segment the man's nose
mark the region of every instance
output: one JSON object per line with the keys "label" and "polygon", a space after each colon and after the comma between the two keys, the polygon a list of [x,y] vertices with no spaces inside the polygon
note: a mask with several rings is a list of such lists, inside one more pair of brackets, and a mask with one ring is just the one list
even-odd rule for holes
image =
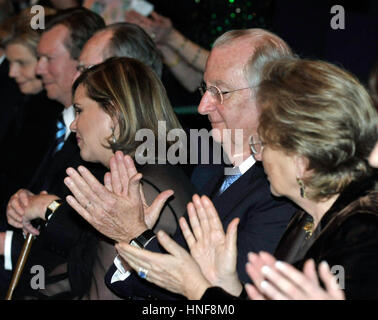
{"label": "man's nose", "polygon": [[215,100],[212,96],[210,92],[206,91],[204,95],[202,97],[200,103],[198,107],[198,113],[200,113],[202,115],[206,115],[216,110],[216,105]]}

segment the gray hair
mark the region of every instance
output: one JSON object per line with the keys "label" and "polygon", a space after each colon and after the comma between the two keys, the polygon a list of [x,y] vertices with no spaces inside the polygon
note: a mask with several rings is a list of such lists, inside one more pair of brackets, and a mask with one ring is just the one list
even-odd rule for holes
{"label": "gray hair", "polygon": [[244,68],[244,74],[250,86],[255,88],[251,91],[254,97],[256,95],[258,86],[262,79],[263,68],[266,63],[277,59],[286,58],[294,58],[294,55],[288,44],[282,39],[273,33],[270,32],[263,29],[255,28],[250,29],[232,30],[225,33],[218,38],[214,43],[213,48],[230,45],[237,40],[245,39],[247,41],[251,42],[252,49],[250,57]]}
{"label": "gray hair", "polygon": [[103,54],[104,61],[105,60],[111,57],[127,57],[137,59],[153,69],[159,77],[161,77],[163,65],[161,54],[154,42],[144,30],[137,25],[124,22],[122,23],[117,23],[107,26],[99,31],[98,33],[102,32],[111,31],[112,35],[107,46]]}

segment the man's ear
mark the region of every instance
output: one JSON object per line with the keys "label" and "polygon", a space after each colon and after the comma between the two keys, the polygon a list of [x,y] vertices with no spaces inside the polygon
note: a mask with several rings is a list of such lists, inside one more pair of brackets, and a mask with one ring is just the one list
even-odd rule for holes
{"label": "man's ear", "polygon": [[294,161],[296,172],[297,178],[303,179],[304,178],[308,175],[309,159],[304,156],[299,155],[295,155],[294,157]]}

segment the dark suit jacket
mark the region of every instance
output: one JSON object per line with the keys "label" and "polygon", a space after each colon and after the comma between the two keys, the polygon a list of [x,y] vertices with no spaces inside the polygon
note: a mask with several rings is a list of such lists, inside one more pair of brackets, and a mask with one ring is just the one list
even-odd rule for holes
{"label": "dark suit jacket", "polygon": [[[40,234],[35,240],[22,276],[21,282],[15,293],[15,297],[34,296],[44,298],[37,291],[30,288],[30,279],[33,275],[29,269],[34,265],[44,266],[46,276],[57,266],[67,263],[67,274],[61,274],[61,278],[47,277],[46,281],[53,282],[69,277],[76,279],[70,282],[71,288],[71,293],[64,293],[60,298],[70,298],[71,294],[80,296],[88,289],[91,280],[90,267],[94,263],[97,240],[97,235],[93,228],[66,203],[57,209],[47,226],[41,224]],[[36,193],[42,190],[47,190],[49,194],[55,194],[64,200],[70,192],[64,183],[67,167],[76,168],[80,165],[85,165],[101,182],[107,169],[101,165],[86,162],[81,159],[75,136],[72,132],[61,150],[52,157],[46,156],[35,176],[30,189]],[[24,240],[21,232],[15,232],[12,242],[12,264],[15,265]]]}
{"label": "dark suit jacket", "polygon": [[[295,210],[293,205],[283,199],[275,199],[271,196],[269,184],[260,163],[256,163],[224,192],[219,196],[214,196],[212,199],[222,221],[225,230],[232,219],[239,216],[240,220],[238,231],[238,254],[237,269],[240,278],[243,282],[249,280],[245,270],[245,265],[247,261],[247,253],[251,251],[256,252],[263,250],[273,252],[287,225]],[[114,264],[107,274],[106,281],[111,288],[120,295],[124,297],[133,298],[140,297],[144,299],[169,299],[182,298],[184,297],[172,294],[146,281],[141,279],[134,273],[124,281],[110,284],[111,277],[115,270]],[[218,178],[210,181],[206,187],[208,195],[215,194],[221,183],[220,179],[223,177],[223,169],[218,171]],[[146,248],[156,252],[164,252],[155,238]],[[174,236],[174,240],[178,242],[181,246],[187,247],[180,229]]]}
{"label": "dark suit jacket", "polygon": [[28,188],[28,185],[36,170],[45,156],[55,136],[56,128],[56,120],[63,107],[62,105],[47,98],[46,93],[43,91],[35,95],[26,96],[20,112],[12,125],[9,129],[1,146],[2,154],[0,167],[1,202],[3,211],[11,195],[21,188]]}

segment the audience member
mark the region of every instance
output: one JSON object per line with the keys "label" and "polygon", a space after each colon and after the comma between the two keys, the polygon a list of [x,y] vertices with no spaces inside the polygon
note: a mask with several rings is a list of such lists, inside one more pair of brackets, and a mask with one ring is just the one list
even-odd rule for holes
{"label": "audience member", "polygon": [[159,51],[152,40],[144,30],[134,24],[128,23],[118,23],[109,25],[95,33],[85,44],[79,58],[79,63],[77,76],[83,71],[94,65],[98,64],[111,57],[128,57],[137,59],[153,69],[160,78],[162,74],[162,64],[161,55]]}
{"label": "audience member", "polygon": [[[134,24],[123,22],[109,25],[95,33],[87,42],[84,47],[80,56],[77,77],[83,71],[88,69],[98,64],[111,57],[127,57],[136,59],[140,61],[151,68],[160,79],[162,72],[162,63],[161,56],[153,41],[144,30]],[[164,226],[160,222],[154,227],[158,230],[162,228],[169,233],[173,234],[178,226],[176,221],[172,221]],[[148,193],[150,199],[152,199],[157,195],[151,190],[144,190],[145,193]],[[167,112],[171,112],[170,110],[171,106],[169,104]],[[155,177],[150,177],[150,181],[154,181]],[[146,172],[141,171],[145,177]],[[167,220],[164,217],[161,221]],[[148,185],[144,188],[149,188]],[[146,171],[148,168],[144,168]],[[178,211],[176,207],[175,211]]]}
{"label": "audience member", "polygon": [[[3,138],[1,148],[7,151],[1,159],[1,207],[4,211],[10,196],[16,192],[21,186],[26,187],[53,139],[55,134],[55,126],[54,122],[62,108],[57,102],[47,99],[41,79],[36,76],[35,69],[37,62],[37,55],[36,50],[40,36],[38,32],[31,28],[30,23],[32,17],[29,7],[16,16],[11,33],[2,41],[9,64],[9,77],[14,79],[23,95],[22,103],[16,106],[10,112],[14,113],[13,122],[8,117],[9,128]],[[18,101],[16,94],[8,91],[3,93],[5,97],[10,95],[13,100]],[[28,165],[24,165],[23,155],[28,154]],[[54,13],[46,10],[46,14]],[[35,145],[35,141],[40,142]]]}
{"label": "audience member", "polygon": [[[278,201],[271,196],[267,179],[260,164],[254,162],[249,146],[249,137],[256,132],[258,114],[252,88],[259,82],[263,62],[279,57],[290,55],[290,50],[280,38],[268,32],[258,29],[231,31],[217,41],[209,57],[205,73],[205,80],[208,85],[199,107],[199,113],[207,114],[216,134],[214,138],[221,143],[229,158],[239,171],[232,184],[222,170],[214,181],[208,181],[207,194],[211,196],[220,215],[224,227],[235,217],[240,217],[240,225],[237,269],[239,277],[246,282],[248,278],[244,267],[247,260],[247,253],[251,251],[256,252],[263,250],[273,252],[294,210],[293,206],[284,200]],[[83,217],[104,233],[112,229],[113,224],[119,224],[118,215],[124,211],[132,212],[127,204],[130,199],[125,197],[123,202],[115,209],[108,206],[119,197],[111,193],[104,197],[105,188],[90,189],[93,181],[82,180],[79,175],[71,176],[74,187],[69,186],[79,204],[75,207]],[[118,294],[125,297],[138,298],[178,298],[168,292],[151,285],[132,274],[124,281],[111,281],[115,272],[121,272],[114,264],[107,274],[107,281]],[[162,251],[152,233],[146,240],[145,233],[146,225],[143,221],[143,212],[137,209],[134,215],[140,215],[137,219],[131,214],[122,218],[124,229],[122,241],[129,242],[133,239],[146,244],[146,248],[158,252]],[[96,206],[96,210],[89,212],[85,208],[87,202],[78,197],[78,189],[89,196],[105,199]],[[181,233],[176,231],[175,240],[184,245],[185,241]],[[250,60],[255,68],[244,74],[245,67]],[[243,129],[243,136],[239,140],[235,138],[236,129]],[[126,189],[128,180],[126,176],[123,182]],[[249,74],[255,75],[253,79],[247,80]],[[229,134],[233,139],[221,139]],[[226,183],[229,187],[224,191]],[[133,225],[132,229],[127,225]]]}
{"label": "audience member", "polygon": [[[181,127],[170,105],[163,86],[154,71],[135,59],[127,58],[111,58],[85,71],[75,82],[73,86],[74,105],[76,110],[76,117],[71,127],[77,136],[82,158],[87,161],[100,162],[105,166],[119,172],[105,178],[105,185],[118,196],[112,205],[116,208],[122,205],[122,197],[128,194],[127,187],[122,190],[118,176],[122,174],[123,153],[117,154],[118,159],[112,155],[117,149],[133,157],[140,156],[141,141],[137,139],[138,129],[149,130],[155,136],[154,146],[171,145],[171,141],[162,141],[170,131]],[[176,231],[178,218],[184,213],[185,207],[193,192],[190,181],[179,167],[160,163],[155,159],[149,159],[147,163],[138,167],[143,175],[142,199],[146,208],[165,188],[174,189],[174,198],[169,200],[155,227],[156,219],[146,218],[154,222],[145,222],[148,226],[144,229],[165,230],[172,235]],[[123,238],[123,224],[115,225],[107,231],[101,222],[97,225],[93,224],[97,229],[110,238],[118,242]],[[160,211],[171,192],[165,192],[159,198],[159,204],[153,203],[150,208],[152,215],[155,210]],[[84,209],[90,211],[95,210],[103,200],[97,198],[88,198]],[[81,178],[73,168],[69,168],[66,173],[76,181]],[[79,172],[91,181],[95,178],[88,173],[83,167],[79,167]],[[71,197],[67,197],[68,202],[77,210],[82,209]],[[116,251],[109,248],[105,254],[111,257],[110,264],[114,258]],[[75,185],[67,178],[66,183],[69,188],[76,191]],[[100,128],[87,126],[95,119]],[[161,122],[165,122],[165,135],[158,126]],[[138,226],[130,223],[129,228],[137,228]],[[145,89],[151,94],[145,95]],[[117,166],[117,161],[121,161],[121,165]],[[102,184],[96,183],[100,189]],[[105,186],[102,191],[107,192]],[[113,183],[111,188],[109,180]],[[122,211],[120,218],[122,223]]]}
{"label": "audience member", "polygon": [[[257,93],[257,99],[260,110],[259,138],[251,138],[251,148],[255,157],[263,162],[274,195],[288,197],[302,208],[292,219],[275,252],[275,258],[265,253],[249,254],[249,263],[246,268],[254,284],[246,287],[252,298],[294,299],[305,298],[344,298],[343,294],[331,282],[328,274],[326,281],[327,293],[321,290],[314,276],[314,267],[324,261],[343,270],[339,275],[347,299],[373,299],[377,297],[377,278],[374,273],[378,265],[376,249],[378,242],[377,193],[374,189],[374,180],[367,159],[371,152],[370,162],[374,165],[374,144],[378,140],[377,115],[367,92],[354,76],[339,68],[324,62],[294,59],[284,59],[268,63],[264,68],[264,75]],[[221,225],[214,207],[209,199],[196,197],[188,207],[193,234],[183,218],[180,224],[197,265],[187,253],[163,233],[158,235],[160,242],[171,254],[166,256],[131,248],[127,243],[117,246],[121,255],[131,266],[148,270],[148,279],[177,292],[186,293],[189,298],[216,299],[237,296],[243,293],[241,284],[236,280],[236,219],[230,224],[226,235],[221,231],[216,243],[208,234],[215,224]],[[306,280],[302,275],[291,282],[278,274],[295,270],[274,259],[289,262],[299,269],[304,269]],[[215,287],[210,288],[209,270],[227,279],[223,284],[223,289]],[[180,277],[171,277],[177,282],[166,281],[178,265],[183,265],[184,258],[187,269],[180,267]],[[182,280],[190,274],[192,278],[191,288]],[[217,260],[203,259],[205,251],[208,257],[216,256]]]}
{"label": "audience member", "polygon": [[[7,209],[8,223],[17,228],[22,228],[26,231],[35,234],[40,234],[34,242],[22,279],[15,293],[15,297],[23,298],[28,297],[46,298],[48,296],[63,298],[79,298],[88,293],[92,278],[92,269],[96,255],[97,236],[93,233],[94,229],[81,219],[77,220],[77,215],[72,215],[72,209],[62,201],[69,192],[63,183],[66,168],[70,166],[77,166],[83,163],[74,133],[70,135],[69,126],[74,118],[74,112],[71,103],[71,85],[75,76],[78,63],[77,59],[84,44],[94,33],[105,25],[101,17],[85,8],[75,8],[61,11],[48,22],[38,44],[37,50],[39,58],[36,71],[41,77],[49,98],[58,101],[65,107],[63,113],[57,123],[57,133],[56,138],[36,172],[30,184],[30,190],[21,189],[10,199]],[[8,266],[13,267],[23,242],[23,236],[21,232],[14,232],[13,236],[5,246],[12,249],[4,258],[8,260]],[[29,269],[34,265],[40,265],[44,267],[46,278],[46,288],[42,290],[32,290],[29,279],[32,275]],[[35,217],[41,217],[43,221],[49,219],[47,227],[42,223],[39,231],[29,223]],[[105,169],[101,165],[92,168],[99,177],[103,176]]]}

